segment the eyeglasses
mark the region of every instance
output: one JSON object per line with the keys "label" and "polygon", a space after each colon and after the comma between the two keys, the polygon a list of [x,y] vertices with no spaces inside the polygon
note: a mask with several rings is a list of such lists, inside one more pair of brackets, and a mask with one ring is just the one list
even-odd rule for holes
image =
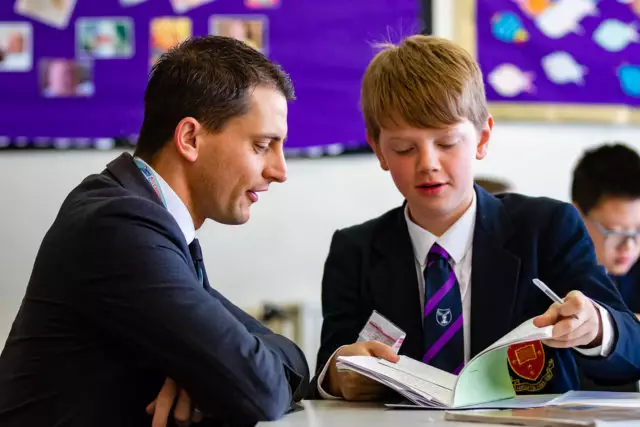
{"label": "eyeglasses", "polygon": [[619,247],[627,243],[628,240],[631,239],[635,245],[640,243],[640,231],[625,231],[608,229],[603,226],[598,222],[592,219],[589,219],[596,227],[603,236],[606,244],[610,244],[615,247]]}

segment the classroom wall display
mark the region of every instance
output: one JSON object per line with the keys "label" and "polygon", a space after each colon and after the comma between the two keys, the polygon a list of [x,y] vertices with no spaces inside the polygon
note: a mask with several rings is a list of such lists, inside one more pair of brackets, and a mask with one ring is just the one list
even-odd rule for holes
{"label": "classroom wall display", "polygon": [[456,0],[456,39],[475,55],[483,72],[491,113],[498,118],[521,120],[600,122],[605,123],[640,123],[640,0]]}
{"label": "classroom wall display", "polygon": [[367,64],[376,52],[374,43],[398,40],[421,30],[419,0],[181,0],[1,0],[0,5],[0,147],[48,147],[52,148],[133,146],[143,118],[143,99],[149,71],[162,53],[189,37],[217,34],[239,38],[279,63],[291,74],[298,99],[290,104],[287,152],[291,155],[302,154],[307,155],[336,154],[365,146],[364,127],[359,106],[360,81]]}

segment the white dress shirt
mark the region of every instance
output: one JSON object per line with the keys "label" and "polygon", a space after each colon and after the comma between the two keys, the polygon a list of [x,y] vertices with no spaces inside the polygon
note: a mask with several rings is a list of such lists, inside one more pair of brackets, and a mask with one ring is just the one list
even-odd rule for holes
{"label": "white dress shirt", "polygon": [[[409,216],[408,205],[405,206],[404,214],[412,244],[422,310],[424,310],[425,288],[424,270],[426,266],[427,255],[434,243],[438,243],[450,256],[450,261],[459,284],[462,302],[464,349],[464,359],[466,364],[470,359],[471,285],[472,255],[477,206],[475,194],[470,206],[464,213],[442,236],[438,237],[413,222]],[[596,303],[595,307],[599,310],[603,325],[602,346],[588,349],[574,348],[586,356],[601,356],[605,357],[610,354],[613,344],[612,339],[614,335],[613,326],[613,319],[608,311]],[[322,389],[321,385],[326,375],[329,363],[333,357],[333,354],[318,377],[318,390],[323,398],[332,399],[338,399]]]}

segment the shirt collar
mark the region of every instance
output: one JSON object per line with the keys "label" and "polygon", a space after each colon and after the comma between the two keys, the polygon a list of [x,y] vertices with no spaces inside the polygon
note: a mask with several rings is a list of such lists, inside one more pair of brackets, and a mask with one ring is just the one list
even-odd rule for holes
{"label": "shirt collar", "polygon": [[184,236],[186,243],[189,244],[195,239],[195,227],[191,216],[186,206],[168,183],[147,163],[138,157],[135,159],[143,164],[153,173],[157,180],[165,200],[166,208],[173,217],[177,223]]}
{"label": "shirt collar", "polygon": [[408,204],[405,206],[404,213],[416,260],[423,269],[425,267],[427,256],[433,244],[437,242],[442,248],[446,250],[455,264],[460,262],[470,247],[472,242],[477,208],[476,196],[474,191],[472,203],[462,216],[441,236],[439,237],[424,229],[412,221],[409,215]]}

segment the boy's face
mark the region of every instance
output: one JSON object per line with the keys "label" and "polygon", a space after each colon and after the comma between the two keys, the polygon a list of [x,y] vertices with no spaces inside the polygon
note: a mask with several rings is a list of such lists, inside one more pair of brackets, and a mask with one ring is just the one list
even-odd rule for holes
{"label": "boy's face", "polygon": [[428,129],[414,128],[407,125],[382,128],[378,143],[370,141],[383,169],[390,171],[395,184],[407,201],[412,219],[421,226],[433,232],[442,223],[452,224],[462,215],[469,205],[473,194],[473,160],[486,157],[493,121],[490,117],[483,129],[479,132],[468,119],[441,129]]}
{"label": "boy's face", "polygon": [[604,266],[611,275],[625,275],[637,261],[640,255],[640,243],[637,239],[625,237],[624,231],[631,236],[635,233],[640,233],[640,199],[633,199],[614,197],[604,197],[584,218],[587,229],[595,245],[598,262]]}

